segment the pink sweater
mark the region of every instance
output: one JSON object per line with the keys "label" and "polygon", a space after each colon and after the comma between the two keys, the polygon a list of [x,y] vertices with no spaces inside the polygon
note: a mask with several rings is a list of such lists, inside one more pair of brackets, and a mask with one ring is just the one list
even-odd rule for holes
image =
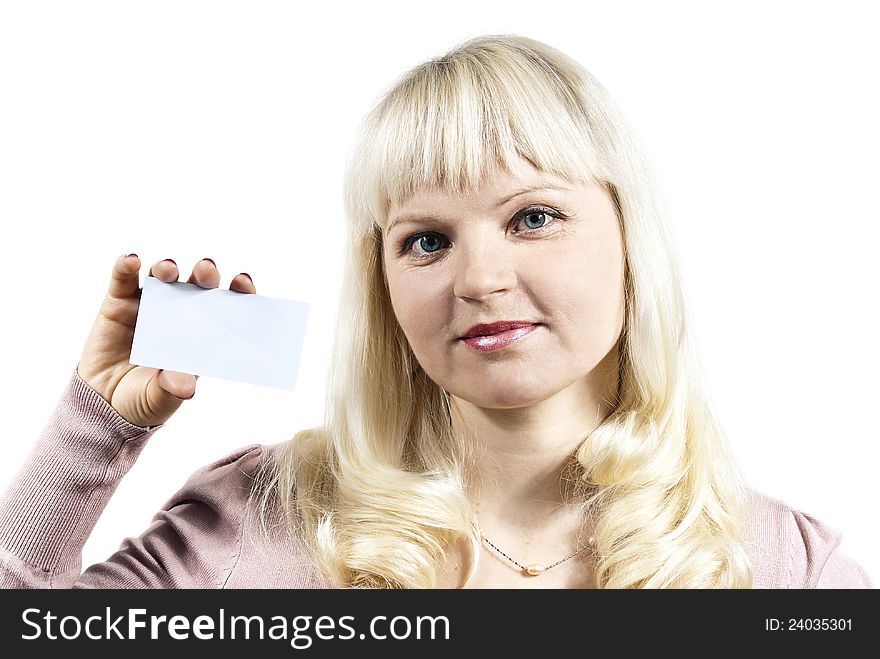
{"label": "pink sweater", "polygon": [[[281,529],[268,539],[262,535],[248,494],[254,473],[263,460],[276,460],[285,443],[247,446],[196,471],[155,516],[149,528],[137,538],[125,538],[117,552],[103,562],[81,570],[81,550],[114,491],[158,426],[144,429],[127,422],[75,372],[36,445],[0,501],[0,587],[9,588],[326,588],[332,585],[311,563],[301,541],[288,538]],[[745,545],[753,564],[755,588],[873,588],[865,569],[839,551],[840,534],[818,520],[775,499],[754,492]]]}

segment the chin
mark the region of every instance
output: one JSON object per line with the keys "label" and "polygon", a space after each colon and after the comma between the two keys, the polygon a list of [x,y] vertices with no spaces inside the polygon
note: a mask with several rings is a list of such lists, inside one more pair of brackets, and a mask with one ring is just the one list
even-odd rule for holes
{"label": "chin", "polygon": [[475,385],[466,390],[457,392],[448,390],[460,398],[478,407],[490,409],[512,409],[530,406],[549,398],[552,394],[549,390],[537,389],[533,387],[504,385],[496,387],[484,384]]}

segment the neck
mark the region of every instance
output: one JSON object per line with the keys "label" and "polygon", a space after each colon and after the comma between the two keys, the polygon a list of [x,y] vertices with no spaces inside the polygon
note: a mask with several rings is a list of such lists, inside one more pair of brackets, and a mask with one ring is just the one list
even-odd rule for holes
{"label": "neck", "polygon": [[564,479],[566,468],[578,446],[611,410],[604,395],[596,395],[589,379],[572,384],[553,396],[529,407],[510,409],[479,408],[455,396],[451,397],[453,426],[465,432],[474,450],[467,494],[481,527],[491,536],[501,528],[522,533],[528,542],[530,536],[538,537],[546,529],[559,529],[562,524],[577,524],[583,513],[581,507],[568,500]]}

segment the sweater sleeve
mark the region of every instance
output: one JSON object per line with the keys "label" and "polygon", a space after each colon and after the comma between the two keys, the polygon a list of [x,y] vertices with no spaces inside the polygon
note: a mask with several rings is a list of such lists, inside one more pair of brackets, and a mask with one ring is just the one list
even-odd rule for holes
{"label": "sweater sleeve", "polygon": [[144,428],[129,423],[75,373],[29,457],[0,500],[0,588],[223,588],[237,564],[241,548],[243,520],[253,477],[266,453],[260,444],[248,445],[196,471],[156,514],[147,530],[137,538],[126,538],[112,557],[81,572],[82,548],[123,476],[129,471],[149,437],[161,426]]}
{"label": "sweater sleeve", "polygon": [[151,435],[162,426],[140,427],[128,422],[96,391],[83,381],[75,370],[49,420],[24,463],[0,499],[0,588],[69,588],[80,574],[82,548],[123,476],[129,471]]}

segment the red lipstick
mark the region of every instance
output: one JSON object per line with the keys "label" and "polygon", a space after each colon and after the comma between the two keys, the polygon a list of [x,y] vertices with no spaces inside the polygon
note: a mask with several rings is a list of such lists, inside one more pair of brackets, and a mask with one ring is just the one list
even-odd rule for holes
{"label": "red lipstick", "polygon": [[540,325],[524,321],[501,321],[496,323],[475,325],[461,339],[464,343],[479,351],[489,351],[505,347],[524,338]]}
{"label": "red lipstick", "polygon": [[486,336],[499,333],[505,331],[530,326],[536,324],[528,321],[498,321],[488,324],[479,324],[474,326],[467,331],[463,338],[469,338],[479,336]]}

